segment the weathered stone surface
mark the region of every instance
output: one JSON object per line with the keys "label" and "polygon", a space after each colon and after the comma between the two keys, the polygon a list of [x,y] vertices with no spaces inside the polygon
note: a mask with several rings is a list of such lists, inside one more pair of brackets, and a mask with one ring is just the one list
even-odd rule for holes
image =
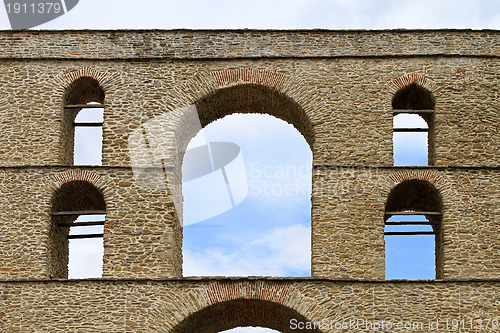
{"label": "weathered stone surface", "polygon": [[[473,328],[477,328],[477,319],[498,318],[498,296],[500,292],[498,282],[438,281],[416,282],[337,281],[317,279],[222,278],[218,279],[148,280],[141,281],[117,280],[16,281],[3,281],[1,295],[2,309],[6,314],[0,321],[0,331],[5,332],[171,332],[181,333],[196,332],[210,333],[228,329],[239,323],[272,327],[284,333],[298,332],[339,332],[338,325],[349,325],[349,331],[364,332],[377,325],[393,323],[394,327],[384,331],[392,331],[398,324],[417,325],[422,332],[451,331],[452,321],[465,319],[465,325],[470,325],[469,320],[473,319]],[[294,326],[308,321],[321,326],[315,330],[296,330]],[[429,328],[429,321],[438,323],[438,329]],[[495,332],[498,328],[491,328],[487,331]],[[268,288],[275,293],[267,293]],[[446,330],[446,320],[449,326]]]}
{"label": "weathered stone surface", "polygon": [[[443,30],[357,31],[195,31],[0,31],[0,208],[0,332],[217,332],[240,325],[260,325],[292,333],[288,320],[348,322],[352,320],[424,323],[422,331],[453,331],[452,320],[497,319],[500,312],[499,141],[500,106],[498,100],[500,43],[498,31]],[[182,278],[182,229],[173,203],[183,199],[172,196],[161,174],[147,170],[134,176],[129,155],[129,135],[152,118],[166,115],[187,129],[175,140],[184,149],[197,128],[179,118],[179,110],[196,106],[202,126],[232,113],[269,113],[294,125],[310,145],[313,155],[312,229],[312,278],[290,278],[196,279]],[[384,281],[384,214],[389,193],[400,183],[419,179],[432,185],[439,194],[441,215],[437,248],[437,281]],[[103,280],[49,280],[65,275],[66,245],[52,218],[54,194],[71,181],[85,182],[102,194],[105,205]],[[414,82],[429,91],[435,101],[430,154],[433,165],[428,167],[393,167],[392,147],[393,125],[392,99],[396,91]],[[73,118],[78,110],[64,110],[64,104],[104,102],[103,167],[72,167]],[[181,155],[175,155],[152,166],[166,165],[167,176],[179,187]],[[93,90],[78,97],[73,88],[82,77]],[[338,332],[338,327],[324,327],[308,332]],[[151,166],[146,155],[136,157],[140,166]],[[475,321],[463,331],[482,331]],[[428,322],[438,320],[439,327],[432,329]],[[378,330],[359,326],[351,331]],[[156,186],[140,187],[145,181]]]}

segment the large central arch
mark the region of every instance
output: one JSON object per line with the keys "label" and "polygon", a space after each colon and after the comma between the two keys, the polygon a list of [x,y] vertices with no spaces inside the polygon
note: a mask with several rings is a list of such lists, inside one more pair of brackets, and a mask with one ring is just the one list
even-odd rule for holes
{"label": "large central arch", "polygon": [[304,137],[312,149],[314,141],[314,137],[312,125],[306,114],[299,104],[283,93],[278,91],[274,88],[258,84],[241,84],[217,90],[200,99],[195,103],[202,127],[216,120],[228,115],[235,113],[251,113],[268,114],[281,119],[293,125]]}
{"label": "large central arch", "polygon": [[[272,116],[291,124],[302,136],[311,150],[314,140],[312,125],[306,113],[298,103],[284,93],[273,87],[254,83],[244,83],[221,88],[208,93],[194,103],[195,108],[199,121],[199,125],[203,128],[215,121],[234,114],[264,114]],[[183,211],[193,211],[193,207],[184,195],[183,207]],[[263,150],[269,144],[260,142],[259,146]],[[216,192],[212,186],[209,194],[213,197]],[[193,220],[184,216],[183,224]],[[227,184],[231,183],[230,176],[225,176]],[[259,128],[257,125],[252,131],[259,133]],[[186,142],[191,137],[187,136],[181,140]],[[308,227],[310,230],[310,216]],[[198,195],[199,200],[200,191],[197,191]],[[311,208],[307,208],[308,214]],[[212,206],[216,206],[215,202]]]}
{"label": "large central arch", "polygon": [[[219,303],[212,305],[192,314],[180,322],[172,331],[172,333],[216,333],[238,327],[251,326],[258,326],[273,329],[285,333],[301,332],[316,333],[322,333],[318,328],[306,329],[307,323],[315,324],[309,321],[295,310],[280,304],[265,300],[249,299],[237,299]],[[298,329],[298,323],[302,323],[305,329]]]}
{"label": "large central arch", "polygon": [[269,114],[294,126],[305,139],[312,151],[315,139],[312,123],[310,119],[310,101],[299,93],[296,86],[289,84],[279,86],[258,82],[232,82],[227,85],[218,85],[211,75],[205,76],[201,75],[199,82],[188,84],[175,90],[176,97],[165,96],[165,100],[189,103],[183,107],[176,108],[169,106],[170,111],[153,118],[136,128],[129,138],[129,149],[135,180],[139,187],[156,190],[169,190],[175,207],[175,214],[172,221],[173,233],[174,255],[172,259],[173,276],[182,276],[182,224],[183,208],[182,185],[182,165],[185,152],[189,143],[199,130],[210,123],[229,115],[237,113]]}

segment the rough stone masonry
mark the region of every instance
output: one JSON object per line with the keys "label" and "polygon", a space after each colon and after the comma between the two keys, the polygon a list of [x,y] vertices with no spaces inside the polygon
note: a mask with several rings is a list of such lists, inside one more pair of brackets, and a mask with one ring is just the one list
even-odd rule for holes
{"label": "rough stone masonry", "polygon": [[[484,30],[384,30],[380,31],[272,30],[142,30],[85,31],[0,31],[0,266],[0,332],[140,332],[213,333],[239,326],[263,326],[286,332],[391,331],[500,332],[500,222],[499,127],[500,31]],[[267,113],[291,123],[304,137],[313,152],[312,239],[312,276],[300,278],[242,277],[185,278],[182,274],[182,231],[171,191],[139,187],[130,163],[128,135],[149,119],[195,104],[202,126],[232,113]],[[388,208],[404,210],[411,206],[421,210],[431,207],[436,211],[436,280],[404,281],[385,280],[384,221]],[[417,101],[413,108],[429,123],[429,167],[393,166],[393,97],[412,84],[425,93],[433,108],[421,111]],[[52,216],[61,211],[105,210],[103,279],[67,280],[67,230],[72,218]],[[73,166],[74,118],[79,109],[67,105],[82,105],[91,102],[104,103],[102,166]],[[180,179],[180,159],[171,159],[167,168],[174,179]],[[391,202],[395,190],[407,193],[412,202]]]}

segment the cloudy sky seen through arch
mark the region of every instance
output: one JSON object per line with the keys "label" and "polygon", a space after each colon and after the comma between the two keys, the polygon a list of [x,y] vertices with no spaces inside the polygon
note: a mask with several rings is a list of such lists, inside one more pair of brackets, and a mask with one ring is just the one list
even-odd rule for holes
{"label": "cloudy sky seen through arch", "polygon": [[[174,1],[148,0],[139,1],[109,0],[104,1],[90,0],[81,0],[75,8],[63,16],[35,28],[38,29],[170,29],[182,28],[197,29],[314,29],[372,29],[419,28],[426,29],[449,28],[500,29],[500,4],[494,0],[424,0],[420,1],[376,0],[274,0],[234,1],[200,0]],[[300,213],[307,209],[307,201],[302,202],[302,206],[287,207],[287,202],[279,200],[279,196],[270,198],[249,195],[249,200],[260,200],[281,208],[290,215],[284,220],[288,222],[265,231],[265,236],[254,234],[255,239],[248,240],[247,252],[232,250],[230,244],[225,248],[217,248],[210,242],[203,243],[194,226],[187,232],[197,245],[185,253],[187,260],[186,275],[201,273],[212,274],[217,265],[228,274],[243,275],[253,272],[271,272],[263,275],[307,275],[308,243],[303,240],[307,234],[307,214]],[[262,161],[262,156],[251,156],[256,143],[244,135],[234,136],[236,129],[248,129],[250,122],[290,136],[296,150],[300,138],[291,126],[269,118],[251,119],[232,117],[222,121],[208,132],[207,137],[214,140],[236,140],[242,147],[248,161]],[[296,163],[307,167],[308,147],[303,141],[298,147],[297,159],[271,163]],[[276,241],[285,236],[297,239],[303,248],[293,249]],[[236,228],[228,223],[211,221],[212,225],[204,227],[211,232],[220,228]],[[268,329],[236,328],[230,333],[276,332]],[[0,29],[11,29],[5,10],[0,9]],[[247,266],[235,267],[233,263],[239,260],[235,254],[240,253]],[[247,171],[256,173],[264,167],[255,165],[253,170],[250,164]],[[252,236],[248,230],[239,230],[240,236]],[[281,266],[278,262],[280,257],[291,264]],[[252,258],[252,249],[256,252],[263,260]],[[206,258],[218,258],[218,262],[209,262]],[[284,147],[279,145],[274,148],[282,151]],[[302,181],[308,186],[307,175]],[[247,211],[252,209],[242,205]],[[264,177],[259,181],[269,180]]]}

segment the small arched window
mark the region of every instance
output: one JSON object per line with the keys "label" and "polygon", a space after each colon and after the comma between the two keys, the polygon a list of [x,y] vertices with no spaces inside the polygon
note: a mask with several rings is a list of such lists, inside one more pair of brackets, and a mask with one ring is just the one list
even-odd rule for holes
{"label": "small arched window", "polygon": [[397,91],[393,99],[392,104],[394,117],[393,136],[394,151],[393,152],[394,164],[399,166],[434,165],[434,108],[435,104],[434,99],[430,91],[415,83],[413,83]]}
{"label": "small arched window", "polygon": [[440,195],[437,189],[427,181],[416,179],[411,179],[398,184],[390,193],[387,201],[384,219],[385,223],[386,267],[386,279],[432,279],[441,277],[441,226],[442,205]]}
{"label": "small arched window", "polygon": [[101,165],[102,161],[102,128],[104,119],[104,100],[105,94],[98,81],[90,77],[81,77],[72,83],[65,97],[65,114],[63,122],[63,154],[62,159],[66,164],[83,165]]}
{"label": "small arched window", "polygon": [[[49,254],[49,273],[52,278],[85,277],[102,277],[103,237],[104,221],[106,213],[106,205],[102,193],[93,185],[85,181],[71,181],[63,185],[57,190],[52,199],[52,220],[50,232]],[[85,262],[91,265],[81,265]]]}
{"label": "small arched window", "polygon": [[[183,264],[185,276],[235,275],[240,276],[256,275],[265,276],[310,276],[311,259],[310,244],[311,216],[310,186],[312,153],[309,146],[302,135],[291,125],[273,116],[261,114],[232,114],[207,125],[192,139],[184,156],[182,169],[183,212]],[[256,130],[259,137],[255,138]]]}

